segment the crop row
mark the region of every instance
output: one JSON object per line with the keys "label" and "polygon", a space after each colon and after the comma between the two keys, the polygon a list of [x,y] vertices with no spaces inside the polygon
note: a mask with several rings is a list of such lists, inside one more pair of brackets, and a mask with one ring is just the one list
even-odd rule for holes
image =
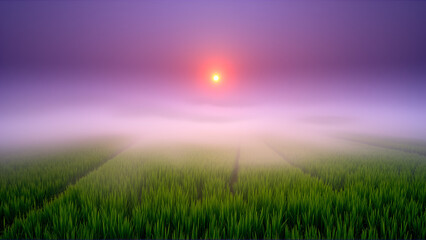
{"label": "crop row", "polygon": [[[127,151],[77,182],[54,201],[18,220],[4,233],[3,238],[215,238],[426,238],[425,187],[421,184],[426,169],[417,169],[414,178],[411,172],[411,163],[405,161],[407,154],[395,155],[393,159],[387,159],[394,153],[373,154],[367,151],[365,157],[346,153],[328,152],[317,159],[309,154],[287,149],[289,156],[302,156],[296,162],[310,171],[309,165],[315,166],[318,177],[314,177],[287,163],[271,150],[264,148],[241,148],[239,164],[238,180],[234,185],[234,194],[230,190],[230,181],[237,153],[236,149],[223,149],[195,146],[183,147],[179,146]],[[347,176],[342,183],[340,179],[346,172]],[[337,181],[328,175],[338,175]],[[337,184],[344,184],[339,189]]]}
{"label": "crop row", "polygon": [[[8,229],[3,237],[10,238],[97,238],[134,237],[134,235],[150,237],[160,236],[160,224],[169,222],[180,223],[179,229],[183,232],[188,232],[197,223],[186,217],[192,212],[195,205],[201,208],[201,204],[212,200],[209,196],[213,195],[219,197],[229,193],[229,178],[235,158],[235,151],[222,151],[218,153],[202,149],[188,151],[171,149],[139,151],[129,151],[110,161],[97,171],[80,180],[76,185],[71,187],[58,199],[50,203],[42,209],[33,212],[25,219],[16,220],[12,227]],[[184,221],[175,217],[187,219]]]}
{"label": "crop row", "polygon": [[58,153],[33,156],[32,155],[0,161],[0,214],[2,218],[0,233],[13,222],[16,217],[22,217],[30,210],[41,206],[66,188],[70,184],[108,159],[118,148],[110,144],[100,144],[89,148],[57,152]]}
{"label": "crop row", "polygon": [[358,135],[349,135],[345,136],[341,136],[341,138],[350,141],[352,141],[379,147],[387,148],[410,153],[415,153],[421,155],[426,156],[426,142],[421,140],[400,139],[388,138],[384,138],[368,136]]}
{"label": "crop row", "polygon": [[[331,187],[332,193],[326,195],[327,203],[333,204],[329,210],[343,218],[343,214],[347,213],[354,219],[350,221],[354,231],[351,238],[361,238],[365,237],[374,238],[424,238],[426,234],[426,204],[426,158],[417,154],[405,153],[393,150],[387,150],[370,147],[353,148],[349,151],[306,151],[307,146],[288,146],[276,144],[281,147],[274,147],[274,149],[283,155],[304,172],[316,178]],[[318,229],[322,236],[337,226],[339,222],[331,222],[327,225],[331,229],[323,228]],[[330,208],[326,205],[322,205],[321,210]],[[304,237],[313,238],[319,237],[311,235]],[[323,211],[321,217],[327,216]],[[324,226],[322,223],[315,226]],[[329,234],[324,236],[330,238]]]}

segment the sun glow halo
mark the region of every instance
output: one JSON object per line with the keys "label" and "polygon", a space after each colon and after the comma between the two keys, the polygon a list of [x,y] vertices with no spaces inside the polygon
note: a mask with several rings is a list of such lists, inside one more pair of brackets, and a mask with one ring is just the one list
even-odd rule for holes
{"label": "sun glow halo", "polygon": [[219,75],[218,74],[214,74],[212,77],[212,79],[214,83],[218,83],[220,79]]}

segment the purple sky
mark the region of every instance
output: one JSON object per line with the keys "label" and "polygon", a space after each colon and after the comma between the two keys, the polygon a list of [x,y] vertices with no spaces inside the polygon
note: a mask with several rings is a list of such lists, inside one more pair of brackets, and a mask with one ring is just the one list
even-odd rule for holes
{"label": "purple sky", "polygon": [[[64,112],[81,120],[81,126],[88,126],[89,118],[85,112],[103,112],[92,121],[120,125],[118,117],[131,116],[157,116],[165,118],[201,122],[222,122],[267,117],[279,122],[280,117],[301,122],[307,118],[312,125],[312,119],[351,119],[360,124],[356,129],[381,127],[384,133],[417,133],[416,137],[426,137],[424,124],[426,100],[426,1],[205,1],[161,1],[0,1],[0,112],[0,133],[11,135],[29,123],[29,118],[41,118],[39,125],[45,127],[53,121],[61,122],[60,113]],[[220,86],[212,86],[209,78],[213,72],[219,72],[223,78]],[[38,129],[47,129],[34,125],[31,130]],[[70,127],[70,123],[56,127]]]}

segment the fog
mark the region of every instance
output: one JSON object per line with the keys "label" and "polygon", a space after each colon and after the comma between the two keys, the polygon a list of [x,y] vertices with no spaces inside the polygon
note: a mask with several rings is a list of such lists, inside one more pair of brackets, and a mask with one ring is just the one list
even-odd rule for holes
{"label": "fog", "polygon": [[[230,1],[200,2],[186,1],[179,4],[169,1],[84,2],[2,1],[0,5],[0,125],[0,149],[21,148],[38,145],[52,146],[61,143],[82,141],[86,139],[114,137],[132,139],[148,143],[174,141],[228,143],[251,137],[274,136],[287,139],[303,139],[309,141],[324,141],[340,134],[356,134],[405,138],[426,139],[426,94],[426,56],[424,22],[426,14],[426,3],[419,1],[364,1],[282,2]],[[221,80],[217,85],[210,80],[213,73],[219,73]]]}
{"label": "fog", "polygon": [[[255,136],[273,136],[291,139],[300,139],[311,140],[330,137],[337,134],[346,133],[424,139],[426,130],[424,123],[426,119],[421,103],[412,102],[409,95],[404,94],[402,89],[396,89],[392,92],[373,87],[369,92],[360,93],[350,92],[341,93],[342,89],[325,91],[321,93],[319,89],[305,87],[304,91],[291,87],[269,88],[265,86],[246,90],[235,90],[235,97],[231,94],[217,97],[210,95],[203,97],[197,92],[193,94],[177,90],[160,87],[147,89],[140,85],[122,87],[118,84],[103,85],[101,80],[90,86],[78,86],[86,79],[94,79],[87,76],[65,76],[70,83],[55,86],[54,79],[44,87],[30,85],[16,89],[9,85],[10,94],[2,104],[3,113],[0,119],[0,143],[3,149],[35,144],[47,144],[108,136],[126,137],[144,142],[185,141],[225,143]],[[220,91],[220,86],[211,85],[212,91]],[[53,76],[43,75],[47,80]],[[34,73],[26,78],[34,78]],[[12,78],[4,75],[3,79]],[[220,84],[226,84],[226,79]],[[418,96],[423,102],[423,96]],[[228,104],[223,99],[229,99]]]}

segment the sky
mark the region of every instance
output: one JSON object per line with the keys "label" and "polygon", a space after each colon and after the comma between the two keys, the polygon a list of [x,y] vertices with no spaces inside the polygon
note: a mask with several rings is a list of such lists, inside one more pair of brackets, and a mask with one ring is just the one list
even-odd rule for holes
{"label": "sky", "polygon": [[[128,134],[144,136],[182,137],[197,133],[208,136],[232,133],[284,132],[299,135],[340,131],[422,138],[426,138],[426,30],[426,1],[256,1],[252,0],[210,1],[24,1],[0,1],[0,141],[0,145],[103,134]],[[217,72],[221,78],[220,84],[213,84],[210,77]]]}

